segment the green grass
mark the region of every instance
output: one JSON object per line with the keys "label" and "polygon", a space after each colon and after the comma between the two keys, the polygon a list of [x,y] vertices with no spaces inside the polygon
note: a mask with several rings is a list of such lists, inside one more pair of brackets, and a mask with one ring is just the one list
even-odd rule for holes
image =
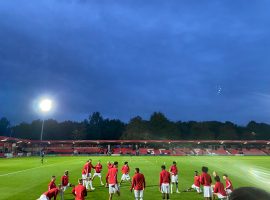
{"label": "green grass", "polygon": [[[88,158],[92,159],[94,164],[100,159],[104,167],[103,178],[104,180],[107,171],[106,162],[117,160],[120,164],[121,168],[123,161],[128,161],[131,168],[131,175],[133,175],[133,169],[138,166],[145,175],[147,187],[144,194],[144,200],[153,200],[160,199],[161,195],[158,189],[160,166],[165,162],[168,169],[173,160],[177,161],[180,172],[179,178],[180,184],[180,190],[186,189],[192,185],[193,181],[193,174],[194,170],[200,170],[202,165],[208,166],[211,173],[214,170],[220,174],[227,173],[230,177],[235,188],[242,186],[252,186],[261,187],[266,190],[270,191],[269,179],[270,181],[270,157],[250,157],[246,156],[240,157],[210,157],[162,157],[156,156],[152,157],[46,157],[43,166],[38,157],[5,159],[0,159],[0,200],[26,200],[37,199],[47,188],[51,175],[57,175],[57,184],[65,169],[70,171],[70,183],[77,183],[77,179],[81,177],[81,169],[83,165]],[[99,185],[99,181],[97,178],[94,182],[95,191],[88,193],[87,199],[99,199],[101,200],[108,199],[108,189]],[[181,192],[183,193],[171,195],[171,200],[181,199],[185,200],[194,199],[204,199],[199,195],[194,192]],[[113,199],[122,200],[130,200],[134,199],[129,190],[129,183],[124,183],[121,187],[121,196]],[[71,187],[65,192],[65,200],[69,200],[74,199],[71,193]],[[120,178],[121,174],[117,177]]]}

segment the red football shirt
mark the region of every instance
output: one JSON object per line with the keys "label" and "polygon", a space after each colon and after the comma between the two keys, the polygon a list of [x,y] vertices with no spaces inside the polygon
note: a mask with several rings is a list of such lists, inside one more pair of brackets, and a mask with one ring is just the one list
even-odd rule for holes
{"label": "red football shirt", "polygon": [[54,197],[54,200],[56,200],[57,194],[58,196],[59,189],[58,188],[54,188],[50,190],[42,194],[44,194],[47,198],[48,196],[49,200],[51,200],[52,197]]}
{"label": "red football shirt", "polygon": [[216,182],[215,185],[214,189],[214,193],[219,193],[224,196],[227,196],[226,192],[225,192],[223,183],[219,182]]}
{"label": "red football shirt", "polygon": [[194,176],[194,185],[198,187],[200,187],[200,176]]}
{"label": "red football shirt", "polygon": [[76,186],[75,186],[72,191],[73,195],[75,196],[75,200],[84,200],[85,198],[86,195],[87,197],[87,192],[86,187],[80,184]]}
{"label": "red football shirt", "polygon": [[48,190],[55,188],[56,188],[56,186],[55,181],[51,181],[48,185]]}
{"label": "red football shirt", "polygon": [[82,171],[82,174],[88,174],[88,163],[84,164]]}
{"label": "red football shirt", "polygon": [[226,189],[231,189],[229,190],[233,191],[233,187],[232,182],[228,179],[226,179]]}
{"label": "red football shirt", "polygon": [[91,173],[92,168],[94,168],[94,167],[91,162],[90,164],[89,162],[88,167],[88,173]]}
{"label": "red football shirt", "polygon": [[109,170],[106,176],[106,182],[109,184],[116,184],[118,183],[117,178],[118,169],[114,167],[110,169]]}
{"label": "red football shirt", "polygon": [[128,174],[130,170],[129,167],[130,166],[124,165],[121,170],[122,172],[122,174]]}
{"label": "red football shirt", "polygon": [[200,181],[203,186],[211,186],[212,180],[210,175],[204,172],[201,174]]}
{"label": "red football shirt", "polygon": [[168,171],[164,170],[163,169],[160,173],[160,185],[161,187],[162,183],[170,183],[171,182],[170,173]]}
{"label": "red football shirt", "polygon": [[67,186],[69,182],[69,177],[65,175],[63,175],[61,179],[62,185],[63,186]]}
{"label": "red football shirt", "polygon": [[177,166],[173,165],[170,167],[170,173],[171,171],[172,175],[177,175],[178,174],[178,170]]}
{"label": "red football shirt", "polygon": [[95,167],[96,174],[97,173],[101,173],[102,167],[102,165],[101,164],[97,164]]}
{"label": "red football shirt", "polygon": [[144,189],[146,184],[145,181],[144,175],[140,173],[136,173],[133,177],[132,180],[132,184],[131,189],[138,190],[142,190]]}
{"label": "red football shirt", "polygon": [[93,163],[88,163],[87,161],[86,165],[85,163],[82,170],[82,174],[87,174],[91,173],[92,168],[93,168],[95,167],[91,164]]}

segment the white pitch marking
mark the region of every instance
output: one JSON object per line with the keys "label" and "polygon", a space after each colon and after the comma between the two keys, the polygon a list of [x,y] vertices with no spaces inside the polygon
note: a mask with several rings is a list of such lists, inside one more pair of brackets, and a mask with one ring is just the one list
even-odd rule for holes
{"label": "white pitch marking", "polygon": [[[58,163],[54,164],[48,164],[50,165],[36,167],[23,170],[12,172],[11,173],[1,174],[0,177],[2,176],[6,176],[15,174],[27,171],[40,168],[49,166],[58,165]],[[71,161],[67,161],[65,162],[69,162]],[[60,163],[65,163],[63,162],[62,162]]]}

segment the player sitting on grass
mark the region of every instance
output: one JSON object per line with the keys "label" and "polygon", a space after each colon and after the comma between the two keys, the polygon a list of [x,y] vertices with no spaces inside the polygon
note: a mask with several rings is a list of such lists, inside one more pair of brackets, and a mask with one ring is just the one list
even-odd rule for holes
{"label": "player sitting on grass", "polygon": [[178,169],[176,165],[176,163],[177,162],[173,161],[173,165],[170,167],[171,179],[171,193],[173,193],[173,186],[175,183],[176,187],[176,193],[180,193],[178,187]]}
{"label": "player sitting on grass", "polygon": [[75,200],[84,200],[87,195],[87,191],[85,186],[83,186],[83,180],[81,179],[78,180],[78,185],[73,188],[72,193],[75,197]]}
{"label": "player sitting on grass", "polygon": [[216,196],[219,199],[227,199],[227,195],[225,190],[224,187],[223,183],[220,182],[220,177],[218,176],[216,176],[215,179],[216,182],[213,190],[214,193],[213,194],[214,200]]}
{"label": "player sitting on grass", "polygon": [[93,182],[95,178],[97,175],[100,179],[100,182],[102,186],[104,185],[102,181],[102,177],[101,173],[102,169],[102,165],[100,161],[98,161],[97,165],[94,167],[95,171],[94,175],[93,176],[92,180]]}
{"label": "player sitting on grass", "polygon": [[204,196],[205,200],[211,200],[212,198],[212,190],[211,185],[212,181],[211,177],[208,173],[208,167],[203,166],[202,169],[202,173],[200,177],[200,182],[202,186],[203,184]]}
{"label": "player sitting on grass", "polygon": [[130,189],[131,193],[134,188],[134,190],[135,200],[143,200],[143,193],[146,186],[144,175],[141,173],[140,172],[139,168],[135,168],[135,174],[132,179],[132,185]]}
{"label": "player sitting on grass", "polygon": [[121,185],[123,181],[127,181],[131,182],[130,176],[129,175],[130,169],[128,165],[128,164],[127,160],[125,163],[124,161],[124,165],[121,170],[122,171],[122,175],[120,185]]}
{"label": "player sitting on grass", "polygon": [[45,192],[40,196],[41,197],[36,200],[52,200],[53,197],[53,200],[56,200],[57,196],[62,189],[60,184],[59,187],[56,187]]}
{"label": "player sitting on grass", "polygon": [[55,183],[56,177],[53,175],[51,178],[51,180],[49,184],[48,185],[48,190],[50,190],[54,188],[56,188],[56,184]]}
{"label": "player sitting on grass", "polygon": [[194,190],[198,192],[196,193],[201,193],[200,182],[200,176],[198,175],[198,171],[195,171],[194,180],[194,182],[192,186],[186,190],[185,189],[186,192]]}
{"label": "player sitting on grass", "polygon": [[169,195],[170,191],[170,183],[171,181],[170,174],[169,172],[164,169],[166,169],[165,165],[162,165],[161,167],[162,171],[160,173],[160,185],[159,183],[161,194],[162,192],[162,199],[166,199],[168,200],[170,199]]}
{"label": "player sitting on grass", "polygon": [[227,174],[224,174],[223,177],[224,181],[225,179],[226,184],[226,188],[225,188],[227,195],[230,195],[231,194],[233,190],[233,186],[231,180],[229,179]]}
{"label": "player sitting on grass", "polygon": [[116,162],[118,161],[114,162],[114,166],[108,170],[108,172],[106,176],[106,182],[109,186],[109,200],[112,200],[113,194],[117,193],[119,197],[120,195],[120,190],[119,190],[117,177],[118,173],[118,162]]}

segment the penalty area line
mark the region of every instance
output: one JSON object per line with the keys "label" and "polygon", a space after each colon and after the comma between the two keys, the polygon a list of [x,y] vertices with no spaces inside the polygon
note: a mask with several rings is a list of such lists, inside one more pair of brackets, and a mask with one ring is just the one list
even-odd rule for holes
{"label": "penalty area line", "polygon": [[[7,176],[11,175],[16,174],[27,171],[41,168],[51,166],[57,165],[60,163],[55,163],[53,164],[45,165],[31,168],[17,171],[4,174],[0,174],[0,177]],[[61,162],[61,164],[63,163],[65,162]],[[69,161],[68,161],[66,162],[71,162]]]}

